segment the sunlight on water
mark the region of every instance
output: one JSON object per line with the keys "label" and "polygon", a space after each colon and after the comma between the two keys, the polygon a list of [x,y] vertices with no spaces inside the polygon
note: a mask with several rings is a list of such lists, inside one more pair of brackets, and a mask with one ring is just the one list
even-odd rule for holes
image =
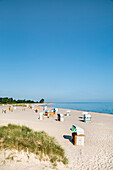
{"label": "sunlight on water", "polygon": [[55,102],[54,104],[53,102],[53,107],[59,108],[70,109],[76,110],[87,111],[95,112],[106,113],[113,114],[113,102]]}

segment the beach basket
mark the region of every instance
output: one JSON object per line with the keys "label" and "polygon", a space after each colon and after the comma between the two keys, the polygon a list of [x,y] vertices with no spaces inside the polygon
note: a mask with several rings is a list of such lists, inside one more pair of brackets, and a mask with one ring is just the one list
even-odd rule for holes
{"label": "beach basket", "polygon": [[85,114],[84,117],[84,122],[90,122],[91,120],[91,115],[89,114]]}
{"label": "beach basket", "polygon": [[72,141],[74,145],[78,145],[78,146],[82,145],[83,147],[84,143],[84,136],[86,135],[77,135],[77,133],[72,133]]}
{"label": "beach basket", "polygon": [[40,113],[39,114],[39,120],[44,120],[44,113],[42,112]]}
{"label": "beach basket", "polygon": [[6,113],[6,109],[2,109],[2,113]]}
{"label": "beach basket", "polygon": [[39,111],[36,109],[33,111],[37,113]]}
{"label": "beach basket", "polygon": [[84,145],[84,139],[85,135],[84,134],[84,130],[81,128],[77,126],[72,125],[72,128],[70,129],[72,132],[72,141],[74,145]]}
{"label": "beach basket", "polygon": [[13,112],[13,108],[11,108],[10,111]]}
{"label": "beach basket", "polygon": [[59,114],[58,112],[57,117],[57,121],[59,121],[63,122],[64,120],[64,115],[63,114]]}
{"label": "beach basket", "polygon": [[53,112],[49,112],[48,114],[49,118],[54,118],[54,113]]}
{"label": "beach basket", "polygon": [[22,111],[25,111],[25,107],[24,108],[23,106]]}
{"label": "beach basket", "polygon": [[45,116],[48,116],[48,110],[45,111]]}
{"label": "beach basket", "polygon": [[67,110],[66,114],[67,116],[71,116],[70,110]]}

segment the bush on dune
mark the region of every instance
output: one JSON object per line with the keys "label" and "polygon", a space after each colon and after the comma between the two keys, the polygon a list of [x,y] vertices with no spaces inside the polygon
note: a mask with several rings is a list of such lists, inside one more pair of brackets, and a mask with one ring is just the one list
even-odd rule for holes
{"label": "bush on dune", "polygon": [[67,158],[65,156],[65,152],[55,139],[54,137],[50,137],[48,134],[43,131],[37,132],[25,126],[14,125],[12,124],[8,124],[8,126],[1,126],[0,129],[0,149],[15,149],[19,151],[23,150],[24,152],[28,151],[29,153],[33,153],[40,156],[40,160],[41,159],[45,156],[48,156],[52,164],[56,165],[57,162],[62,162],[63,164],[67,164],[68,162]]}

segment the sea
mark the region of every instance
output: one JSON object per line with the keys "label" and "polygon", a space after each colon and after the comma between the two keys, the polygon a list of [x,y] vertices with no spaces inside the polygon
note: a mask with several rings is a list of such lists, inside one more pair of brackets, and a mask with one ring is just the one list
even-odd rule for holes
{"label": "sea", "polygon": [[105,113],[109,114],[113,114],[113,102],[52,102],[53,104],[52,108],[53,107],[57,108],[70,109],[84,111],[94,112]]}

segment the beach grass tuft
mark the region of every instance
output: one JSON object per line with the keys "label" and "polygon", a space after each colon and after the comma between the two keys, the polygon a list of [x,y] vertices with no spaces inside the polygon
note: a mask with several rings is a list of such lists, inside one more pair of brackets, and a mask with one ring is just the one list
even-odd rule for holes
{"label": "beach grass tuft", "polygon": [[51,163],[55,166],[57,165],[57,162],[61,162],[64,164],[68,164],[68,160],[65,155],[64,149],[59,145],[55,138],[50,136],[46,133],[43,131],[38,132],[31,129],[25,126],[16,125],[12,124],[8,124],[8,126],[1,126],[0,129],[0,149],[15,149],[19,151],[23,151],[22,150],[26,152],[33,153],[36,155],[38,155],[40,160],[41,160],[45,157],[48,156]]}

